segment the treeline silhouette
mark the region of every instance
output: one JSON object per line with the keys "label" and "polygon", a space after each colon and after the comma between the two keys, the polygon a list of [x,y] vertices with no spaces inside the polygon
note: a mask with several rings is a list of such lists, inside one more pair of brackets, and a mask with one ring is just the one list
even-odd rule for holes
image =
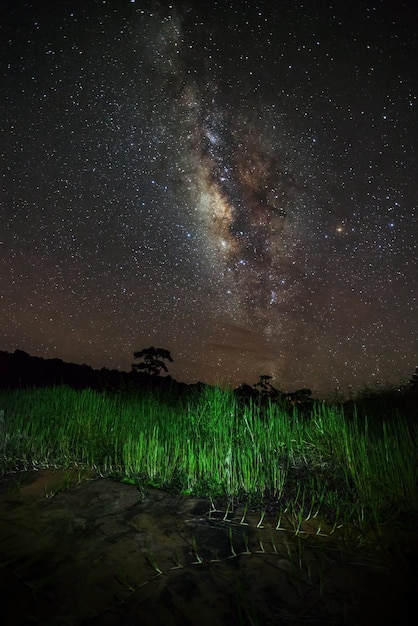
{"label": "treeline silhouette", "polygon": [[136,389],[152,387],[156,388],[167,389],[174,385],[182,387],[184,383],[178,383],[170,376],[153,376],[132,370],[128,372],[107,368],[95,369],[88,365],[65,362],[58,358],[46,359],[31,355],[21,350],[17,349],[12,353],[0,350],[0,388],[7,388],[44,387],[66,385],[78,390],[89,388],[97,390],[114,391],[118,390],[125,391]]}
{"label": "treeline silhouette", "polygon": [[[155,390],[169,394],[173,397],[182,397],[199,392],[212,386],[201,382],[190,384],[178,382],[169,375],[159,376],[160,369],[168,370],[160,358],[172,360],[170,353],[159,348],[152,347],[139,352],[134,352],[134,358],[144,358],[144,363],[133,363],[131,371],[127,372],[108,368],[95,369],[88,365],[69,363],[57,358],[47,359],[31,355],[17,348],[13,353],[0,351],[0,388],[47,387],[61,385],[67,385],[78,390],[88,388],[105,391],[139,392],[143,390]],[[305,408],[312,405],[311,389],[301,389],[291,393],[284,393],[274,388],[270,382],[271,376],[259,376],[259,381],[252,386],[245,383],[233,390],[240,404],[255,404],[264,405],[271,401],[276,402],[291,408],[296,404]]]}
{"label": "treeline silhouette", "polygon": [[[145,366],[132,364],[132,370],[128,372],[107,368],[95,369],[89,365],[70,363],[57,358],[47,359],[31,355],[17,348],[13,353],[0,350],[0,388],[5,389],[32,387],[46,387],[66,385],[78,390],[89,388],[101,391],[128,393],[157,392],[162,401],[176,402],[195,398],[212,386],[201,382],[190,384],[178,382],[169,375],[162,376],[149,374],[155,367],[155,360]],[[413,420],[418,419],[418,367],[408,384],[397,387],[389,387],[378,390],[365,388],[354,398],[327,403],[341,406],[347,416],[351,417],[355,414],[380,420],[389,419],[399,413],[406,415]],[[308,415],[314,402],[309,388],[299,389],[293,392],[282,392],[271,385],[269,376],[259,376],[259,381],[253,385],[243,384],[233,390],[239,404],[243,406],[250,404],[263,407],[272,401],[290,412],[296,407]],[[169,358],[159,349],[150,348],[133,355],[143,357],[150,354],[155,357]],[[143,371],[141,367],[149,368]]]}

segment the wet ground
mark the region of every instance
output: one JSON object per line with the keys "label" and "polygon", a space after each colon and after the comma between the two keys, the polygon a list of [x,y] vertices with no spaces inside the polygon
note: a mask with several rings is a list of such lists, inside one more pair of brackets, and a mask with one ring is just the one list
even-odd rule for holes
{"label": "wet ground", "polygon": [[360,545],[349,544],[316,520],[310,520],[300,525],[287,518],[244,509],[230,503],[170,494],[159,490],[145,489],[100,477],[90,470],[56,470],[48,469],[4,476],[0,481],[0,582],[2,614],[7,616],[6,625],[74,626],[78,625],[159,626],[276,625],[297,626],[307,624],[361,626],[411,623],[410,610],[415,608],[418,585],[416,533],[388,529],[379,537],[371,535]]}

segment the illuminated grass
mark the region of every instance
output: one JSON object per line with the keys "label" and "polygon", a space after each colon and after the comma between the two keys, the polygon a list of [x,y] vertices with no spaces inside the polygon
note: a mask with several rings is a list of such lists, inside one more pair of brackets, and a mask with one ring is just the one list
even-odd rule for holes
{"label": "illuminated grass", "polygon": [[97,468],[104,474],[189,494],[233,498],[254,506],[276,507],[293,515],[296,526],[311,518],[322,517],[332,525],[354,523],[359,529],[371,523],[396,522],[417,513],[418,492],[417,481],[417,426],[400,417],[369,429],[368,420],[346,419],[339,409],[319,404],[314,406],[310,415],[292,414],[273,404],[266,407],[239,405],[233,393],[211,388],[184,403],[164,403],[151,393],[142,396],[113,394],[89,390],[79,391],[63,386],[54,388],[0,391],[0,408],[4,413],[0,420],[0,466],[3,474],[17,467],[83,465]]}

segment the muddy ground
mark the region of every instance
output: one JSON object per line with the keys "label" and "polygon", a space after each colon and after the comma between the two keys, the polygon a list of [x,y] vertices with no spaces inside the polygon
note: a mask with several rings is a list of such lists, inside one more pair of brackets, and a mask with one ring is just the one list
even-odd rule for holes
{"label": "muddy ground", "polygon": [[415,609],[418,590],[418,542],[414,532],[383,528],[383,536],[370,535],[360,546],[343,540],[337,531],[327,537],[330,529],[311,519],[295,532],[294,521],[258,511],[245,512],[241,506],[199,498],[188,497],[122,483],[98,476],[91,470],[44,470],[13,473],[0,479],[0,585],[2,616],[7,615],[6,625],[78,626],[116,625],[120,626],[257,625],[334,625],[361,626],[411,623],[410,610]]}

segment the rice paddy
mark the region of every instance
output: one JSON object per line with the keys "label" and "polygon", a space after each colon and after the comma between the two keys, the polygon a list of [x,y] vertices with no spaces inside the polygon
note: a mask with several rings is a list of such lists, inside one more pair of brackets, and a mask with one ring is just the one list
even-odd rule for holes
{"label": "rice paddy", "polygon": [[405,416],[396,415],[393,419],[369,422],[368,417],[346,417],[341,407],[318,403],[313,405],[308,414],[295,408],[291,411],[275,404],[240,403],[232,392],[210,387],[184,401],[165,402],[155,393],[107,393],[88,389],[77,391],[66,387],[0,390],[0,469],[3,474],[32,467],[91,467],[118,480],[156,487],[185,494],[227,499],[264,510],[291,515],[298,525],[309,519],[323,519],[331,529],[345,528],[362,532],[375,525],[404,525],[418,514],[418,425]]}

